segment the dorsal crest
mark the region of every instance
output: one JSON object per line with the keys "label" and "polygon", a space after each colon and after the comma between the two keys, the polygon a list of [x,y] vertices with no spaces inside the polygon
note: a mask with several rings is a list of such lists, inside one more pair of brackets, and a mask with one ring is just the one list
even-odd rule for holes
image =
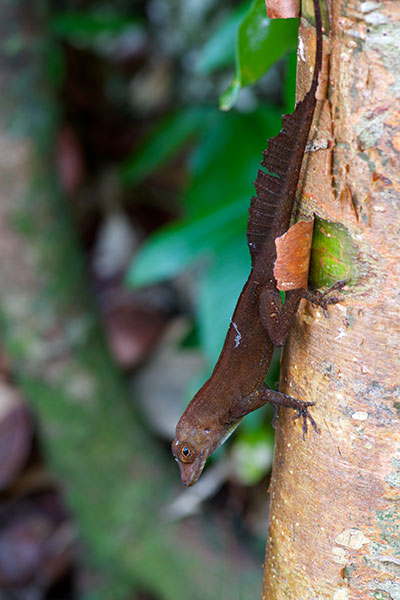
{"label": "dorsal crest", "polygon": [[267,149],[263,153],[264,158],[261,165],[269,171],[259,170],[255,181],[256,195],[252,198],[249,213],[247,233],[247,238],[253,265],[266,240],[270,239],[272,229],[275,237],[283,234],[289,226],[290,218],[293,208],[302,161],[313,117],[316,101],[315,94],[322,62],[322,27],[319,0],[314,0],[317,38],[314,72],[311,87],[303,99],[297,104],[293,113],[282,116],[282,128],[279,134],[269,140]]}

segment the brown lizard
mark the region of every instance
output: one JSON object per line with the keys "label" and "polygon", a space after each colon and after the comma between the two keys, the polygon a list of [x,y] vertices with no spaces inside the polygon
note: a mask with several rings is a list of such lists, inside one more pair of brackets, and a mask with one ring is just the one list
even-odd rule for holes
{"label": "brown lizard", "polygon": [[346,282],[338,282],[324,293],[301,288],[287,292],[283,306],[273,271],[276,258],[275,240],[288,230],[295,200],[301,166],[314,114],[317,84],[322,62],[322,27],[319,0],[314,0],[317,39],[314,72],[310,89],[291,115],[283,115],[281,132],[269,141],[262,164],[269,172],[259,170],[255,183],[257,195],[253,197],[249,211],[247,235],[252,262],[251,272],[240,296],[218,361],[211,376],[194,397],[183,414],[176,427],[176,436],[172,444],[172,451],[179,465],[184,485],[193,485],[200,476],[208,456],[225,441],[245,415],[269,402],[275,407],[288,407],[297,410],[295,417],[303,418],[303,438],[307,430],[307,419],[318,432],[317,426],[308,409],[311,404],[265,387],[264,382],[271,360],[274,347],[284,345],[301,298],[324,307],[340,300],[328,294],[334,289],[340,289]]}

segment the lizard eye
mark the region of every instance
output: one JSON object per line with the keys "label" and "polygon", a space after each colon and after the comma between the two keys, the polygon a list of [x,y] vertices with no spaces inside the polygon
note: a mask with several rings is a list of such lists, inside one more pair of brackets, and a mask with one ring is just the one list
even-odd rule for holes
{"label": "lizard eye", "polygon": [[196,453],[189,443],[185,442],[183,442],[179,450],[179,459],[184,463],[189,463],[193,462]]}

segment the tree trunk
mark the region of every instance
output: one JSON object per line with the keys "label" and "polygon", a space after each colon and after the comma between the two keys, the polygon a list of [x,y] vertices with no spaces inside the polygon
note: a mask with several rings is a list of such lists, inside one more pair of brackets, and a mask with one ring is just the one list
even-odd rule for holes
{"label": "tree trunk", "polygon": [[[400,596],[400,296],[400,183],[400,5],[399,1],[365,2],[358,0],[331,0],[329,5],[330,23],[329,36],[324,41],[329,70],[329,87],[318,116],[318,125],[306,165],[301,212],[318,214],[314,236],[311,278],[318,285],[350,277],[345,302],[329,307],[329,318],[324,318],[321,310],[303,303],[284,353],[282,368],[282,390],[303,400],[315,402],[312,412],[321,430],[319,436],[310,431],[304,443],[299,424],[282,414],[277,431],[271,493],[271,514],[265,570],[263,600],[361,600],[370,598],[399,600]],[[302,26],[306,52],[312,56],[313,29],[305,20]]]}

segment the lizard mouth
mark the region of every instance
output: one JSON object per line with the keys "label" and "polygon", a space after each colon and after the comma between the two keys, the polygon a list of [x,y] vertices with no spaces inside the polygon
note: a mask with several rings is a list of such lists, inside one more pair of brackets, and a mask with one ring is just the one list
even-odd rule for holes
{"label": "lizard mouth", "polygon": [[191,486],[195,484],[199,478],[204,468],[206,462],[206,458],[203,458],[202,453],[196,459],[193,463],[187,464],[183,463],[179,461],[179,465],[182,483],[187,487]]}

